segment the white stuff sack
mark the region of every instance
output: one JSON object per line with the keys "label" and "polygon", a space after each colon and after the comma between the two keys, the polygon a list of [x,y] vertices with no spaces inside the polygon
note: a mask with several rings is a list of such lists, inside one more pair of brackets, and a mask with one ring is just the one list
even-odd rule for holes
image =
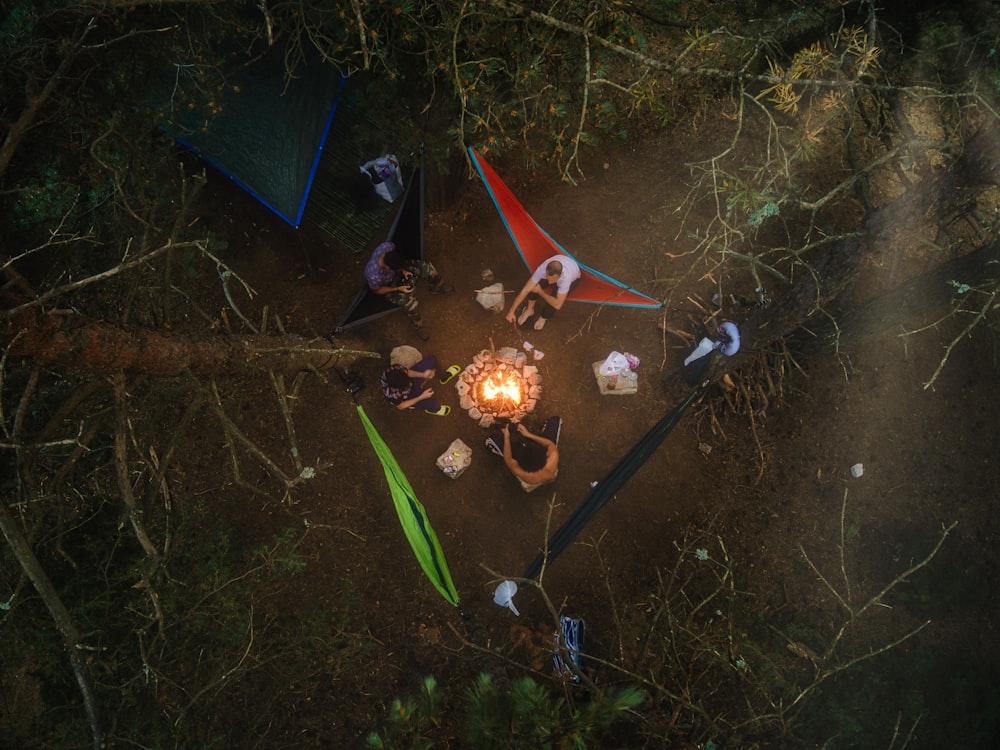
{"label": "white stuff sack", "polygon": [[394,365],[401,365],[409,369],[423,359],[423,355],[414,347],[407,345],[401,345],[393,349],[390,354],[390,363]]}
{"label": "white stuff sack", "polygon": [[498,282],[490,286],[485,287],[478,291],[476,298],[477,302],[487,310],[496,313],[504,311],[504,289],[503,284]]}

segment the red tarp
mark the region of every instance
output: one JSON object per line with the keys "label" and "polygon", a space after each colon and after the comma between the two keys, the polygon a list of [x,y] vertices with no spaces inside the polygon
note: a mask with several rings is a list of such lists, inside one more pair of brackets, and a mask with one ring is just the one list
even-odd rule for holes
{"label": "red tarp", "polygon": [[558,254],[566,255],[577,262],[581,270],[581,281],[567,299],[574,301],[620,306],[655,308],[661,307],[662,303],[580,262],[553,240],[531,217],[491,167],[479,155],[473,148],[469,147],[469,153],[486,186],[517,249],[528,268],[532,272],[549,257]]}

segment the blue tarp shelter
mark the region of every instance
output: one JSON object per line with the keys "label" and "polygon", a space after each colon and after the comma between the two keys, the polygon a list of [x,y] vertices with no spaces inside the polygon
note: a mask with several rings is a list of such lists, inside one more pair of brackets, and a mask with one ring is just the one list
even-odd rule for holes
{"label": "blue tarp shelter", "polygon": [[236,183],[292,226],[299,227],[334,116],[345,78],[335,66],[319,63],[299,66],[292,77],[286,75],[284,56],[281,49],[272,49],[258,59],[237,69],[227,77],[210,112],[200,108],[185,109],[182,102],[171,102],[164,106],[168,121],[163,127],[169,135]]}

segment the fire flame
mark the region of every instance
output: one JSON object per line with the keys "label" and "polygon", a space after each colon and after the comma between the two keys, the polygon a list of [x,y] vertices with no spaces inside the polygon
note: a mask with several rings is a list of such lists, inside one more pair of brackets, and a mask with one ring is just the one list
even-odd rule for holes
{"label": "fire flame", "polygon": [[482,382],[482,395],[485,400],[490,401],[505,398],[516,404],[520,404],[523,396],[521,384],[516,376],[512,374],[504,376],[499,373],[495,373]]}

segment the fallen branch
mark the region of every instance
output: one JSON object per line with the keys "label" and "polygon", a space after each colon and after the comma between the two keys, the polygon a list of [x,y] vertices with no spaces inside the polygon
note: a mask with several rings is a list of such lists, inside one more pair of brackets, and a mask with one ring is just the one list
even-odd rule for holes
{"label": "fallen branch", "polygon": [[[258,458],[271,473],[282,485],[286,491],[297,482],[291,478],[269,457],[235,425],[225,412],[216,382],[212,381],[210,387],[213,398],[212,405],[230,441],[234,438]],[[235,461],[235,452],[232,444],[230,448]]]}
{"label": "fallen branch", "polygon": [[31,544],[25,536],[18,522],[8,514],[4,503],[0,503],[0,528],[14,556],[44,603],[63,639],[65,650],[75,676],[90,726],[95,750],[104,747],[97,702],[86,665],[81,656],[83,638],[69,611],[63,603],[54,585],[35,555]]}

